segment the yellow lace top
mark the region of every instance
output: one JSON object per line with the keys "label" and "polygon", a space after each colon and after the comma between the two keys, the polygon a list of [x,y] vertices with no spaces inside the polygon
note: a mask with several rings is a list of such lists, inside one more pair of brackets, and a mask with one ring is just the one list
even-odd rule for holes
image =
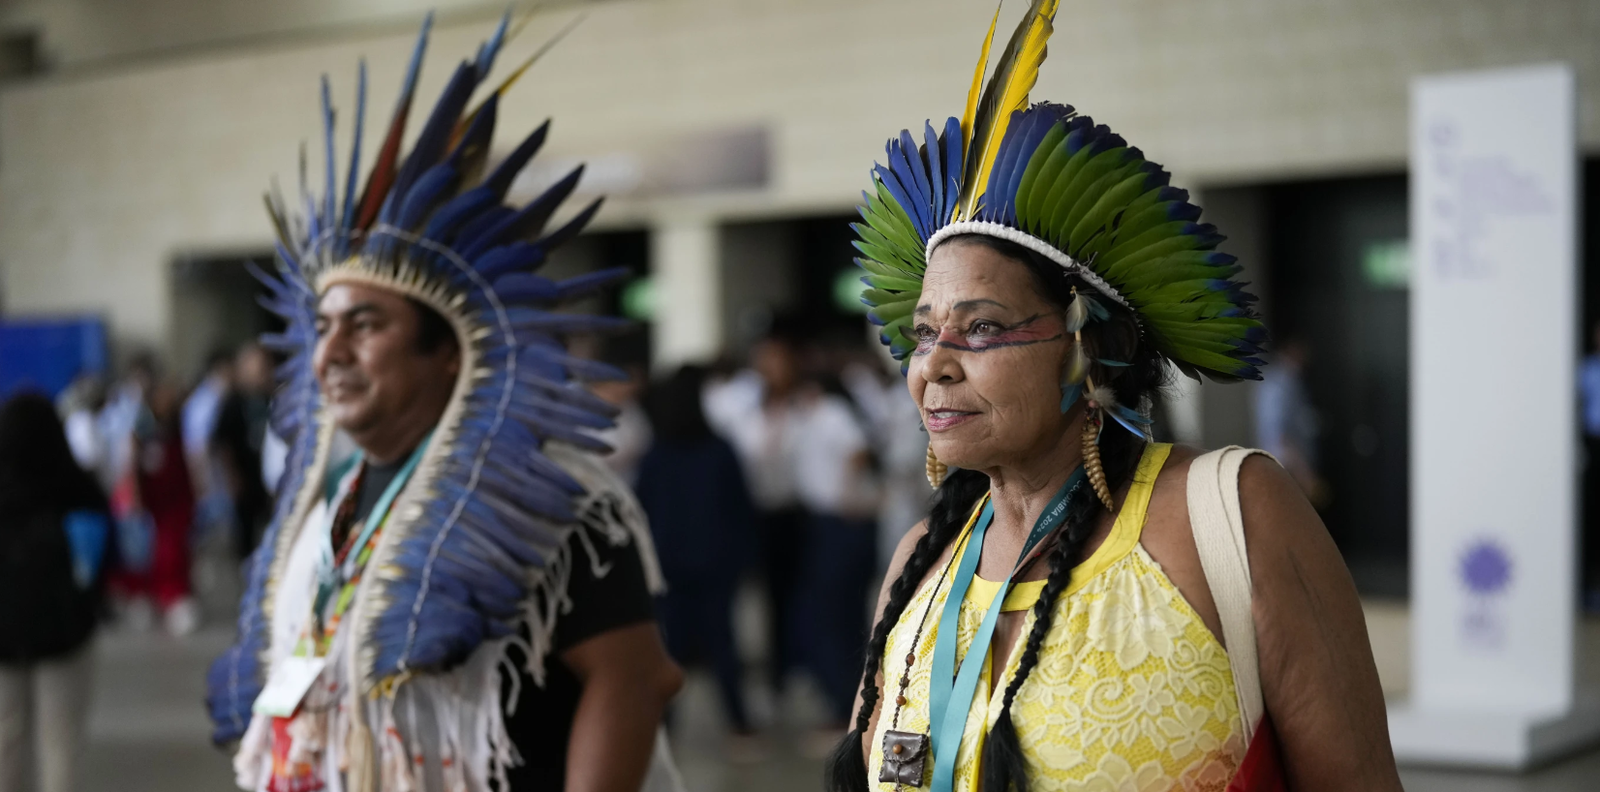
{"label": "yellow lace top", "polygon": [[[1030,789],[1136,792],[1176,790],[1224,790],[1243,757],[1245,748],[1229,662],[1224,649],[1139,541],[1153,484],[1170,451],[1170,445],[1152,444],[1146,447],[1125,503],[1107,539],[1074,573],[1058,604],[1036,666],[1019,689],[1010,712],[1025,756]],[[935,573],[910,602],[889,636],[881,670],[887,683],[868,766],[869,782],[885,792],[897,785],[877,782],[884,731],[892,727],[898,684],[919,621],[931,606],[896,729],[925,734],[929,732],[927,707],[931,659],[947,583],[929,603]],[[1034,620],[1028,613],[999,686],[990,698],[991,656],[985,658],[957,757],[955,790],[977,792],[980,757],[986,733],[1000,715],[1004,689],[1013,678]],[[976,577],[960,609],[957,663],[964,654],[1000,584]],[[1043,589],[1043,580],[1014,584],[1002,607],[1006,612],[1031,609]],[[925,784],[932,778],[932,756],[923,775]],[[948,563],[959,564],[959,551]]]}

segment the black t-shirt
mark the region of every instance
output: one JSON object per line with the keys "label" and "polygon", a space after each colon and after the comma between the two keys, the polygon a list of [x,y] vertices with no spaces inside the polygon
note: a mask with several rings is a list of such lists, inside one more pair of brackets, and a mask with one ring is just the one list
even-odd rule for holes
{"label": "black t-shirt", "polygon": [[[567,544],[573,563],[567,591],[573,609],[557,618],[551,654],[545,659],[545,684],[541,689],[524,671],[515,711],[507,720],[508,733],[523,759],[523,765],[509,770],[508,779],[511,792],[539,792],[564,789],[568,742],[583,686],[561,659],[561,653],[605,632],[653,620],[653,604],[636,544],[615,547],[602,537],[591,537],[596,556],[608,574],[596,578],[588,551],[575,535]],[[520,649],[509,652],[520,670],[526,664]],[[509,683],[502,694],[509,698]]]}
{"label": "black t-shirt", "polygon": [[[591,535],[588,544],[595,550],[593,558],[575,533],[567,542],[572,561],[567,593],[572,610],[558,616],[549,657],[545,657],[545,685],[540,688],[525,671],[526,656],[513,646],[509,658],[521,672],[520,691],[514,713],[506,719],[507,732],[524,763],[508,772],[509,792],[540,792],[564,789],[568,742],[582,690],[581,682],[559,658],[563,652],[608,631],[654,620],[653,603],[636,543],[615,547],[602,537]],[[354,525],[361,525],[403,464],[404,460],[387,466],[369,464],[357,497]],[[504,684],[502,698],[509,701],[512,685]],[[595,560],[606,573],[602,578],[594,575]]]}

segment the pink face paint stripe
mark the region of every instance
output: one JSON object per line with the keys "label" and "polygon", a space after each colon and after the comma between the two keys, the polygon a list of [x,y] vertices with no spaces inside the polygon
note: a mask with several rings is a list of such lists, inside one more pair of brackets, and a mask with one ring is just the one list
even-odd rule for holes
{"label": "pink face paint stripe", "polygon": [[995,349],[1023,346],[1063,339],[1066,335],[1052,323],[1038,322],[1042,316],[1033,316],[1013,327],[983,338],[968,338],[948,328],[941,328],[937,339],[921,341],[914,351],[913,355],[926,355],[935,346],[958,351],[979,353]]}

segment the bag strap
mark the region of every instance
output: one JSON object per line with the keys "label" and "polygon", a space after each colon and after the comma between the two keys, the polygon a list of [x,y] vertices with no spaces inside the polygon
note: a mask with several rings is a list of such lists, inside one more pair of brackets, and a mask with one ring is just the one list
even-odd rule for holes
{"label": "bag strap", "polygon": [[1235,688],[1247,746],[1264,714],[1255,629],[1252,614],[1252,588],[1238,488],[1238,474],[1243,461],[1253,454],[1272,455],[1260,450],[1229,446],[1193,459],[1188,473],[1187,494],[1190,521],[1199,558],[1217,609]]}

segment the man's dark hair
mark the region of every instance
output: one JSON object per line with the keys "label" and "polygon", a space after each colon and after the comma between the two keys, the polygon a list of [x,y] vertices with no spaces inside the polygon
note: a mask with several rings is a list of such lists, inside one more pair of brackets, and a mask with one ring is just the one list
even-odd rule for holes
{"label": "man's dark hair", "polygon": [[443,316],[426,304],[414,298],[407,297],[407,302],[415,309],[418,319],[416,346],[418,352],[425,355],[435,353],[444,343],[457,343],[455,330]]}

